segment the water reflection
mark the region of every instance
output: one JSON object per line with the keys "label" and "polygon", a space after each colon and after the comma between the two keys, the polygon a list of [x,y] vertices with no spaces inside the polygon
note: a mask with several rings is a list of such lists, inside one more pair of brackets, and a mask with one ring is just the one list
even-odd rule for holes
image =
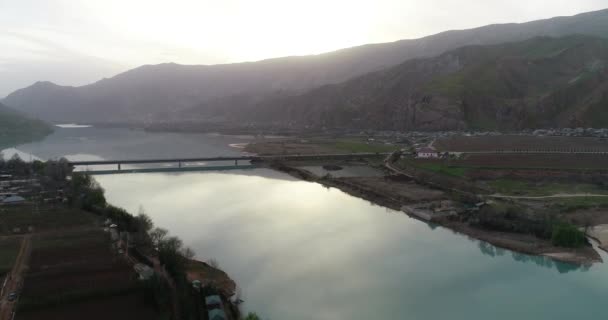
{"label": "water reflection", "polygon": [[495,246],[487,242],[475,240],[477,241],[477,245],[481,253],[487,256],[496,257],[504,256],[509,251],[513,260],[522,263],[532,263],[540,267],[551,269],[555,269],[560,273],[567,273],[573,271],[577,271],[586,272],[590,270],[590,265],[582,265],[560,262],[545,256],[533,256],[503,249]]}
{"label": "water reflection", "polygon": [[592,269],[554,262],[547,258],[529,256],[511,252],[411,218],[400,212],[376,206],[332,188],[328,189],[318,184],[299,181],[286,175],[268,170],[256,170],[245,175],[209,173],[125,175],[103,176],[98,179],[107,192],[112,203],[134,211],[142,204],[156,222],[182,237],[188,245],[193,247],[201,259],[215,258],[244,290],[246,310],[256,311],[271,319],[311,319],[310,310],[315,310],[315,319],[367,319],[388,318],[411,319],[529,319],[558,319],[575,307],[581,319],[608,313],[600,307],[604,296],[608,295],[608,276],[603,267]]}

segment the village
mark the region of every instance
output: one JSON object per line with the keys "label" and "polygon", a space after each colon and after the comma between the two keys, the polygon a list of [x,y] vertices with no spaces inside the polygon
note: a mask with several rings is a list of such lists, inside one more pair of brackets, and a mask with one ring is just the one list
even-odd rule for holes
{"label": "village", "polygon": [[235,282],[214,264],[195,260],[193,251],[183,246],[178,238],[170,236],[166,230],[153,225],[152,221],[142,212],[135,216],[105,203],[103,193],[90,177],[73,173],[65,161],[49,161],[45,163],[26,163],[17,158],[0,163],[0,286],[0,319],[79,319],[86,314],[87,319],[131,319],[135,318],[164,319],[207,319],[211,320],[240,319],[239,303],[241,302]]}

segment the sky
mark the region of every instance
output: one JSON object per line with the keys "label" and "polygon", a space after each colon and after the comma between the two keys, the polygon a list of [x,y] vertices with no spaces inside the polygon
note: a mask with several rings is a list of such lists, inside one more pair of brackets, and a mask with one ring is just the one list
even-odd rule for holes
{"label": "sky", "polygon": [[63,85],[83,85],[102,79],[141,65],[171,62],[186,64],[212,64],[251,61],[283,56],[315,54],[358,45],[417,38],[447,30],[472,28],[494,23],[523,22],[608,8],[608,0],[369,0],[170,0],[0,0],[0,97],[39,81],[50,81]]}

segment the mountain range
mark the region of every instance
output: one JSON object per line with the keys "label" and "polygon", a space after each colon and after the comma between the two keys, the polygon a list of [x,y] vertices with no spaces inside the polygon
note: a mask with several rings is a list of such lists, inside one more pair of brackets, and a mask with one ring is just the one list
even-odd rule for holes
{"label": "mountain range", "polygon": [[608,39],[578,35],[558,38],[540,37],[524,41],[490,46],[469,46],[450,51],[437,57],[410,60],[400,65],[356,78],[340,84],[328,85],[297,96],[276,99],[232,115],[234,120],[272,121],[302,127],[353,128],[387,130],[460,130],[466,129],[499,130],[550,127],[608,126]]}
{"label": "mountain range", "polygon": [[[40,82],[11,94],[2,100],[6,105],[48,121],[103,122],[145,122],[195,120],[230,120],[288,125],[387,128],[401,129],[508,128],[580,124],[585,125],[602,124],[603,120],[588,115],[603,98],[599,86],[603,85],[604,67],[603,40],[596,37],[608,37],[608,9],[569,17],[561,17],[520,24],[492,25],[468,30],[450,31],[419,39],[361,46],[313,56],[289,57],[246,63],[206,66],[191,66],[174,64],[146,65],[86,86],[76,87],[59,86],[48,82]],[[572,68],[561,65],[577,54],[578,50],[588,50]],[[572,82],[575,87],[594,86],[588,89],[572,89],[563,83],[580,75],[580,79]],[[531,68],[525,67],[543,60],[547,65]],[[569,90],[575,92],[577,97],[560,97]],[[543,46],[562,48],[557,51],[544,51]],[[536,77],[539,71],[546,72],[541,80]],[[556,39],[573,34],[587,35]],[[550,117],[543,117],[545,110],[551,113]],[[575,104],[584,104],[585,112]],[[580,74],[588,69],[590,76]],[[567,86],[566,91],[556,89]]]}

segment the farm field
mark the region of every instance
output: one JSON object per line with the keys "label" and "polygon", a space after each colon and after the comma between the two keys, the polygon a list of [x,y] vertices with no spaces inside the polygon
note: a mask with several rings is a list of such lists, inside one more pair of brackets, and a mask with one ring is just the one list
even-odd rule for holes
{"label": "farm field", "polygon": [[608,152],[608,140],[604,139],[587,137],[553,137],[531,136],[509,135],[500,135],[498,136],[456,136],[437,139],[433,145],[438,151],[467,152],[473,152],[514,151],[551,151],[574,152]]}
{"label": "farm field", "polygon": [[608,189],[604,183],[599,183],[606,178],[599,173],[608,168],[608,155],[544,155],[540,154],[528,155],[508,155],[470,154],[459,160],[433,159],[410,159],[401,161],[402,166],[426,170],[439,174],[445,178],[457,179],[474,182],[477,186],[495,193],[508,196],[547,196],[559,194],[585,194],[608,195]]}
{"label": "farm field", "polygon": [[127,293],[127,294],[101,298],[93,300],[78,302],[42,309],[29,311],[18,315],[17,320],[36,320],[40,319],[53,320],[76,319],[99,320],[108,320],[106,319],[119,320],[148,319],[155,319],[159,318],[154,309],[149,308],[142,294],[138,293]]}
{"label": "farm field", "polygon": [[391,152],[399,149],[399,147],[392,145],[388,145],[380,143],[374,142],[369,142],[361,140],[353,139],[339,139],[341,140],[331,141],[327,142],[330,146],[341,152],[354,153],[380,153]]}
{"label": "farm field", "polygon": [[[136,314],[149,314],[145,318],[154,319],[155,309],[143,303],[143,292],[136,282],[136,274],[126,261],[112,250],[109,235],[98,229],[82,228],[78,230],[64,231],[34,236],[29,265],[19,302],[16,319],[35,319],[43,313],[46,319],[81,319],[84,310],[101,310],[86,319],[98,319],[102,317],[114,319],[126,319]],[[138,303],[128,303],[132,300]]]}
{"label": "farm field", "polygon": [[391,152],[399,149],[399,147],[394,145],[387,145],[382,143],[367,141],[363,139],[330,139],[317,138],[309,140],[303,139],[275,140],[269,141],[262,141],[251,143],[245,147],[245,151],[262,155],[299,154],[322,154],[345,153],[378,153]]}
{"label": "farm field", "polygon": [[604,189],[594,184],[576,183],[537,182],[509,179],[497,179],[486,182],[490,187],[498,193],[505,195],[547,196],[557,194],[564,194],[568,193],[573,194],[603,194],[608,195],[608,189]]}
{"label": "farm field", "polygon": [[608,169],[608,155],[594,154],[468,154],[461,159],[450,162],[450,166],[459,167],[490,168],[514,168],[523,169],[527,168],[536,169]]}
{"label": "farm field", "polygon": [[37,206],[33,204],[23,204],[25,205],[9,206],[0,207],[0,234],[7,234],[14,233],[16,227],[21,230],[16,233],[27,232],[29,227],[33,227],[35,232],[46,231],[92,225],[98,218],[94,215],[90,213],[60,205],[53,205],[47,204]]}
{"label": "farm field", "polygon": [[0,239],[0,281],[3,279],[4,275],[10,271],[17,256],[20,248],[21,243],[21,239],[14,237],[8,238]]}

